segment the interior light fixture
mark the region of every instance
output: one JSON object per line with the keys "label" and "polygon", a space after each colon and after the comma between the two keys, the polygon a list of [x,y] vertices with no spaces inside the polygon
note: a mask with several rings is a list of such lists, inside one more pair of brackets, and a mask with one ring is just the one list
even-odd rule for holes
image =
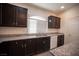
{"label": "interior light fixture", "polygon": [[63,7],[65,6],[61,6],[61,9],[65,8]]}

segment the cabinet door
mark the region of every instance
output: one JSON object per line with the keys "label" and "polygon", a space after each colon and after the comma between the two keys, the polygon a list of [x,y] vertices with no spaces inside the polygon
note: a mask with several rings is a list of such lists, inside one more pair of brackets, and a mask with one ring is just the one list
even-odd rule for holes
{"label": "cabinet door", "polygon": [[2,24],[2,3],[0,3],[0,27]]}
{"label": "cabinet door", "polygon": [[60,18],[59,17],[55,17],[55,26],[56,28],[60,28]]}
{"label": "cabinet door", "polygon": [[53,22],[52,17],[48,17],[48,28],[52,28],[53,26],[52,27]]}
{"label": "cabinet door", "polygon": [[4,56],[8,56],[8,52],[9,50],[7,44],[7,42],[4,42],[0,43],[0,57],[1,55]]}
{"label": "cabinet door", "polygon": [[40,38],[39,37],[36,41],[36,54],[38,54],[42,52],[42,47],[40,46],[42,46],[41,42],[42,42]]}
{"label": "cabinet door", "polygon": [[48,28],[55,28],[55,17],[54,16],[50,16],[49,18],[48,16]]}
{"label": "cabinet door", "polygon": [[52,28],[53,26],[52,27],[53,22],[52,24],[52,19],[49,19],[48,22],[48,28]]}
{"label": "cabinet door", "polygon": [[45,51],[49,50],[50,48],[50,37],[44,37],[46,38],[41,38],[41,45],[40,45],[42,52]]}
{"label": "cabinet door", "polygon": [[24,56],[25,54],[25,40],[18,40],[16,41],[12,41],[8,43],[9,52],[7,53],[11,56]]}
{"label": "cabinet door", "polygon": [[27,26],[27,9],[19,7],[16,6],[16,26],[20,26],[25,27]]}
{"label": "cabinet door", "polygon": [[15,41],[10,41],[6,42],[2,42],[1,47],[0,45],[1,49],[1,51],[0,49],[1,53],[0,51],[1,55],[11,56],[15,55],[13,56],[17,55],[16,52],[17,54],[17,49],[16,51],[17,45]]}
{"label": "cabinet door", "polygon": [[17,41],[10,41],[8,42],[7,42],[8,54],[10,56],[16,56],[18,54],[17,51],[18,46]]}
{"label": "cabinet door", "polygon": [[57,41],[57,45],[58,47],[63,45],[64,43],[64,35],[59,35]]}
{"label": "cabinet door", "polygon": [[20,40],[16,43],[18,44],[17,49],[17,55],[20,56],[24,56],[25,54],[25,40]]}
{"label": "cabinet door", "polygon": [[35,55],[36,53],[36,44],[37,46],[36,41],[38,39],[34,38],[32,39],[28,39],[28,43],[27,47],[28,45],[26,52],[27,50],[27,55]]}
{"label": "cabinet door", "polygon": [[48,37],[44,39],[42,43],[43,43],[44,47],[45,52],[46,51],[50,49],[50,37]]}
{"label": "cabinet door", "polygon": [[15,26],[15,20],[16,22],[15,17],[15,6],[11,5],[12,4],[3,3],[2,6],[2,25],[5,26]]}

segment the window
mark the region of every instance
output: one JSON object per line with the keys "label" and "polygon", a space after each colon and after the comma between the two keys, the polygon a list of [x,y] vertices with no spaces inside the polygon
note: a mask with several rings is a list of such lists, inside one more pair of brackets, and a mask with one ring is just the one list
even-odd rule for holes
{"label": "window", "polygon": [[29,18],[28,23],[28,33],[43,33],[47,32],[47,27],[48,29],[47,25],[47,21],[43,18],[39,16],[38,17],[36,16],[37,17],[33,16]]}
{"label": "window", "polygon": [[36,33],[37,21],[38,20],[29,19],[28,30],[29,33]]}

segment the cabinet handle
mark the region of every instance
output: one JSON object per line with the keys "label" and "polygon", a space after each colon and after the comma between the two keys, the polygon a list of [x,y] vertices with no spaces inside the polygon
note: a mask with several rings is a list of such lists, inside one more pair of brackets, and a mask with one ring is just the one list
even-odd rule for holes
{"label": "cabinet handle", "polygon": [[25,47],[26,49],[26,44],[24,45]]}
{"label": "cabinet handle", "polygon": [[16,41],[16,46],[18,44]]}
{"label": "cabinet handle", "polygon": [[18,24],[16,21],[16,26]]}
{"label": "cabinet handle", "polygon": [[31,44],[31,39],[30,42]]}
{"label": "cabinet handle", "polygon": [[43,44],[45,44],[45,41],[43,41]]}
{"label": "cabinet handle", "polygon": [[18,43],[16,41],[16,45],[18,48]]}
{"label": "cabinet handle", "polygon": [[21,47],[23,48],[24,47],[22,43]]}

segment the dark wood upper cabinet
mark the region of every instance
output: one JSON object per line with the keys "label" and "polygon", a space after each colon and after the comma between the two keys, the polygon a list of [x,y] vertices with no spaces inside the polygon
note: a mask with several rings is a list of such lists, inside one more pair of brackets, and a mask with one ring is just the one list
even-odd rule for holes
{"label": "dark wood upper cabinet", "polygon": [[0,4],[0,27],[2,24],[2,4]]}
{"label": "dark wood upper cabinet", "polygon": [[49,16],[48,19],[48,28],[60,28],[60,18],[58,17],[53,16]]}
{"label": "dark wood upper cabinet", "polygon": [[16,7],[16,26],[27,26],[27,9],[19,7]]}
{"label": "dark wood upper cabinet", "polygon": [[6,3],[1,3],[0,5],[2,5],[2,7],[0,9],[2,9],[2,16],[0,14],[0,17],[2,17],[2,20],[1,26],[10,27],[26,27],[27,25],[27,9],[13,5]]}
{"label": "dark wood upper cabinet", "polygon": [[56,22],[55,21],[56,28],[60,28],[60,18],[59,17],[55,17],[56,19],[55,18]]}
{"label": "dark wood upper cabinet", "polygon": [[4,4],[3,2],[2,7],[2,26],[15,26],[16,19],[15,16],[16,16],[15,13],[15,6],[8,4]]}

